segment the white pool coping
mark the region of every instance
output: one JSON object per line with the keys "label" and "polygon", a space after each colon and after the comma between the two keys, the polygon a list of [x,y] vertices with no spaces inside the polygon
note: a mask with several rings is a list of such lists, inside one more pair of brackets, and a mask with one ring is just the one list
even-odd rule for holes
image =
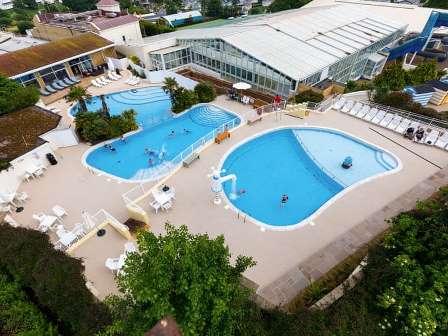
{"label": "white pool coping", "polygon": [[263,230],[280,231],[291,231],[308,225],[314,225],[313,221],[328,208],[334,203],[351,191],[362,185],[385,176],[397,173],[402,170],[403,166],[402,161],[393,153],[380,146],[371,143],[361,138],[335,128],[307,125],[302,125],[300,126],[282,126],[259,132],[241,141],[230,148],[224,155],[219,162],[218,169],[222,170],[225,161],[234,150],[256,138],[273,132],[285,129],[292,129],[311,128],[332,131],[343,135],[379,150],[381,150],[390,155],[396,160],[398,166],[393,169],[379,174],[377,174],[359,181],[345,188],[336,194],[324,203],[314,212],[306,218],[295,224],[280,226],[272,225],[261,221],[249,215],[234,205],[228,198],[223,189],[220,194],[225,200],[227,204],[234,212],[242,214],[244,216]]}
{"label": "white pool coping", "polygon": [[[105,176],[114,180],[120,183],[130,183],[134,184],[151,182],[156,181],[171,175],[176,172],[178,167],[175,167],[165,175],[161,175],[154,178],[142,179],[126,179],[106,172],[102,170],[92,166],[87,163],[87,158],[90,153],[106,144],[110,144],[120,139],[120,137],[110,139],[99,143],[93,146],[83,153],[81,160],[82,165],[91,171],[99,176]],[[194,105],[185,111],[177,114],[175,118],[180,116],[189,112],[193,109],[202,106],[207,105],[211,105],[232,115],[233,115],[240,120],[239,125],[229,130],[231,133],[236,130],[245,125],[245,121],[244,117],[226,108],[216,105],[212,103],[202,103]],[[140,126],[139,129],[125,134],[122,136],[125,138],[129,137],[144,130]],[[212,143],[210,140],[209,143],[205,143],[198,151],[200,153],[208,147],[208,145]],[[181,167],[181,164],[176,165]],[[200,139],[196,140],[199,141]]]}

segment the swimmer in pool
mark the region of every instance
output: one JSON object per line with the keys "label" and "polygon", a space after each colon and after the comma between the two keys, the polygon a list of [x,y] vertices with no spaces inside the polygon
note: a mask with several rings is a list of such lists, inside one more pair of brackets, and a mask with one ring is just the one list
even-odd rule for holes
{"label": "swimmer in pool", "polygon": [[289,199],[289,197],[285,194],[283,194],[281,198],[281,202],[280,206],[283,207],[285,206]]}

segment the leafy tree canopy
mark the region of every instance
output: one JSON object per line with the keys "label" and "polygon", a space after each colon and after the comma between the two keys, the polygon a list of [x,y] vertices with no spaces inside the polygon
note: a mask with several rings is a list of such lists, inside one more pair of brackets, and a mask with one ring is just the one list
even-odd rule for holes
{"label": "leafy tree canopy", "polygon": [[318,103],[321,102],[324,98],[324,96],[322,94],[315,92],[312,90],[306,90],[300,93],[295,96],[295,103],[312,102]]}
{"label": "leafy tree canopy", "polygon": [[15,81],[2,76],[0,76],[0,115],[3,114],[19,110],[26,107],[34,105],[39,99],[39,94],[38,90],[34,87],[24,87]]}
{"label": "leafy tree canopy", "polygon": [[95,9],[95,6],[97,1],[93,0],[62,0],[62,4],[67,7],[71,9],[73,11],[81,12]]}
{"label": "leafy tree canopy", "polygon": [[251,258],[243,256],[237,256],[234,267],[230,261],[229,249],[225,245],[223,235],[211,240],[206,234],[194,235],[189,233],[186,226],[176,227],[166,224],[166,235],[157,236],[151,232],[143,231],[138,234],[139,253],[132,254],[127,260],[122,274],[118,276],[118,283],[122,295],[112,297],[108,301],[115,316],[115,322],[109,330],[108,335],[141,335],[167,314],[174,316],[185,336],[192,335],[232,335],[239,334],[246,319],[248,310],[244,309],[250,292],[240,285],[241,273],[255,264]]}
{"label": "leafy tree canopy", "polygon": [[207,103],[213,101],[216,97],[217,93],[214,87],[211,83],[205,82],[201,82],[195,86],[194,90],[197,96],[200,103]]}
{"label": "leafy tree canopy", "polygon": [[312,0],[274,0],[269,7],[269,8],[271,12],[275,12],[292,9],[299,8],[305,5],[311,1]]}

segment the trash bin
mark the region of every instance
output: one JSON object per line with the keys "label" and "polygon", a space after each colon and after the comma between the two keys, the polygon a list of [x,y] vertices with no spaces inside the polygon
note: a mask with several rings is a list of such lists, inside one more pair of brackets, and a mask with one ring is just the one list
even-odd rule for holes
{"label": "trash bin", "polygon": [[58,163],[55,157],[52,153],[47,153],[46,156],[48,160],[51,165],[56,165]]}

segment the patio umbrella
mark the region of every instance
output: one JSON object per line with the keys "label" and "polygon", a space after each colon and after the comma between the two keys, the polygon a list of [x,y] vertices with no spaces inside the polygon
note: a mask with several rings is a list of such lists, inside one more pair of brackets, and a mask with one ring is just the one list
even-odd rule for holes
{"label": "patio umbrella", "polygon": [[234,86],[231,86],[235,89],[240,90],[240,97],[242,94],[242,90],[246,90],[251,88],[251,85],[247,83],[243,82],[239,82],[232,85]]}

